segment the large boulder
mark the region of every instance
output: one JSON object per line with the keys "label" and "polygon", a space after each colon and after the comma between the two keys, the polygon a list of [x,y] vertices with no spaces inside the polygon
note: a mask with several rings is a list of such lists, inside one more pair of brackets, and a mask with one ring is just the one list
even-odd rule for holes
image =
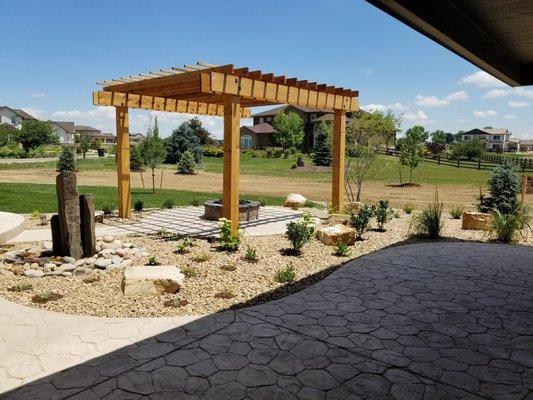
{"label": "large boulder", "polygon": [[125,268],[123,275],[122,286],[122,290],[125,296],[151,296],[163,293],[175,293],[180,289],[185,277],[177,266],[170,266],[132,266]]}
{"label": "large boulder", "polygon": [[285,200],[284,206],[286,207],[295,208],[303,207],[305,204],[307,200],[305,197],[300,194],[293,193],[289,193],[291,194],[288,194]]}
{"label": "large boulder", "polygon": [[493,218],[492,214],[477,212],[468,212],[464,211],[462,215],[462,230],[489,230],[492,228]]}
{"label": "large boulder", "polygon": [[340,242],[347,245],[351,245],[355,243],[356,237],[355,230],[345,225],[337,224],[337,225],[321,227],[317,228],[316,236],[321,242],[327,245],[333,245]]}

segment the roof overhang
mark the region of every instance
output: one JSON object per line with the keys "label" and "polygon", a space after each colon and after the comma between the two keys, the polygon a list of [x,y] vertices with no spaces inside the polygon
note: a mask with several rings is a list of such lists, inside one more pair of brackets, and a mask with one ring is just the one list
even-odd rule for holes
{"label": "roof overhang", "polygon": [[413,0],[366,0],[370,3],[459,55],[495,77],[512,86],[533,85],[533,1],[517,0],[433,0],[429,1]]}

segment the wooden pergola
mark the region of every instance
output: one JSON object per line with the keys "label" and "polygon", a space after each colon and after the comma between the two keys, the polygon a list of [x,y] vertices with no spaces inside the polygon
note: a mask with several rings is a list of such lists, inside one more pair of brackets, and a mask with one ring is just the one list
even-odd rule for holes
{"label": "wooden pergola", "polygon": [[283,104],[333,110],[334,115],[332,205],[341,211],[344,207],[344,163],[346,112],[359,111],[358,91],[268,73],[243,67],[237,68],[230,64],[219,66],[198,62],[197,65],[186,65],[182,68],[173,68],[100,82],[104,90],[93,92],[93,104],[104,106],[114,106],[116,110],[118,193],[119,217],[130,218],[131,212],[128,109],[132,108],[203,115],[220,116],[224,118],[223,206],[223,216],[231,221],[233,230],[237,230],[239,219],[239,185],[240,137],[240,118],[251,117],[250,107]]}

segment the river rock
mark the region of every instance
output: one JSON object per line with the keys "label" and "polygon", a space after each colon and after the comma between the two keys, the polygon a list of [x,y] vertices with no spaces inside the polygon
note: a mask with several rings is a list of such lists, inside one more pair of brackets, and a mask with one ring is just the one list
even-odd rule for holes
{"label": "river rock", "polygon": [[111,265],[112,261],[109,259],[99,258],[94,262],[94,266],[97,268],[101,269],[105,269]]}
{"label": "river rock", "polygon": [[29,269],[24,272],[24,274],[25,276],[33,278],[36,278],[44,276],[44,272],[40,270],[30,269]]}
{"label": "river rock", "polygon": [[78,267],[73,271],[73,275],[79,276],[86,275],[92,272],[92,269],[82,267]]}
{"label": "river rock", "polygon": [[114,238],[113,236],[109,235],[105,235],[104,237],[103,235],[102,241],[105,243],[109,243],[113,242]]}
{"label": "river rock", "polygon": [[63,259],[63,260],[65,263],[74,264],[76,261],[76,259],[72,257],[68,256],[64,256]]}
{"label": "river rock", "polygon": [[307,200],[305,197],[300,194],[293,193],[289,193],[291,194],[288,194],[285,200],[284,207],[296,208],[304,206]]}
{"label": "river rock", "polygon": [[69,272],[75,270],[76,268],[77,267],[73,264],[67,263],[56,268],[57,271],[65,272]]}

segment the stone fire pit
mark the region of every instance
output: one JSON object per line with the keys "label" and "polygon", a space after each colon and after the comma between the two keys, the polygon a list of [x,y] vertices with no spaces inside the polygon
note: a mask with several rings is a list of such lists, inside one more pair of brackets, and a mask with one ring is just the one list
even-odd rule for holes
{"label": "stone fire pit", "polygon": [[[245,200],[239,200],[239,221],[243,222],[248,221],[257,220],[259,216],[260,203],[255,201]],[[204,218],[208,220],[212,220],[217,221],[222,217],[222,211],[223,207],[221,198],[217,200],[213,200],[207,201],[204,204],[205,209],[204,214]]]}

